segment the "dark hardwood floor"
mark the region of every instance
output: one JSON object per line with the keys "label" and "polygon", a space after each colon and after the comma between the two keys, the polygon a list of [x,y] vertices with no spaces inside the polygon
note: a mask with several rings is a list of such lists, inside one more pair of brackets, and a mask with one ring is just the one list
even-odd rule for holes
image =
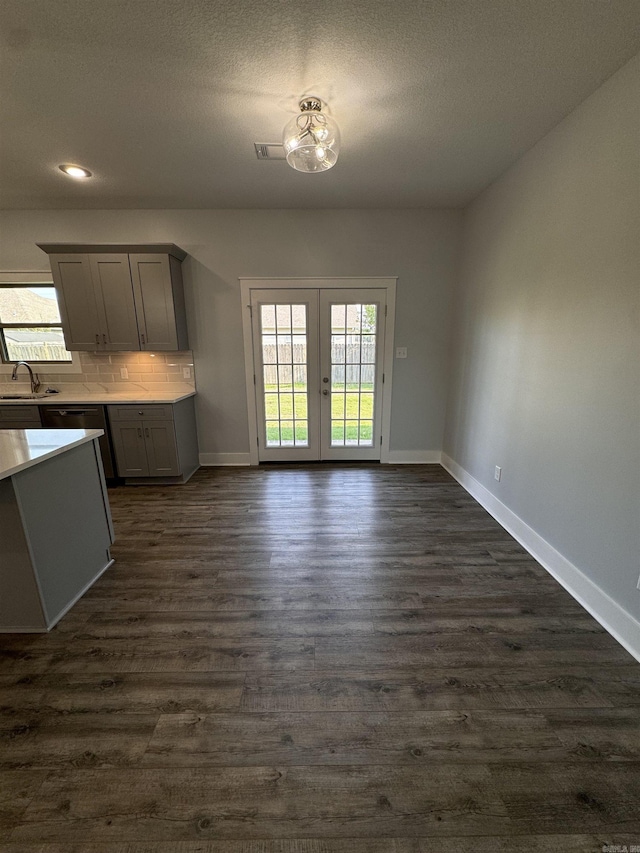
{"label": "dark hardwood floor", "polygon": [[110,490],[117,540],[112,552],[117,562],[49,635],[0,636],[0,849],[5,853],[441,853],[584,853],[612,845],[640,845],[640,667],[440,466],[317,465],[200,470],[186,486],[121,488]]}

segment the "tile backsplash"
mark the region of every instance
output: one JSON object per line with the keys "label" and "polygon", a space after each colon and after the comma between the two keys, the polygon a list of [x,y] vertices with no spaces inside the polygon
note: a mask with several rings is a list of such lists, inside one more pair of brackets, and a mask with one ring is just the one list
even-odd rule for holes
{"label": "tile backsplash", "polygon": [[[46,371],[33,365],[43,386],[63,390],[71,385],[98,386],[98,389],[107,390],[107,386],[117,385],[122,390],[133,390],[137,387],[157,387],[158,383],[196,386],[192,351],[163,353],[138,352],[93,353],[87,352],[78,353],[81,364],[82,373],[58,373]],[[22,369],[19,375],[19,386],[28,385],[28,377]],[[9,381],[9,375],[3,375],[0,379],[0,383],[4,384]],[[126,368],[129,377],[125,380],[121,374],[121,368]],[[190,378],[185,377],[183,368],[189,368]],[[11,383],[15,391],[18,383]]]}

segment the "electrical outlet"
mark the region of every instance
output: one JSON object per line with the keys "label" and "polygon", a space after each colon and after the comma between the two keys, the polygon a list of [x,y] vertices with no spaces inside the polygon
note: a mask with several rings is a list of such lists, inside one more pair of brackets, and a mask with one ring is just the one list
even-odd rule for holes
{"label": "electrical outlet", "polygon": [[499,481],[501,480],[502,468],[499,466],[495,466],[494,477],[495,481]]}
{"label": "electrical outlet", "polygon": [[397,347],[396,350],[396,358],[399,359],[405,359],[408,357],[407,354],[407,347]]}
{"label": "electrical outlet", "polygon": [[120,373],[121,379],[125,380],[129,378],[128,369],[127,367],[121,367],[120,369]]}
{"label": "electrical outlet", "polygon": [[184,367],[183,368],[183,378],[187,379],[191,379],[191,367],[187,366],[186,366]]}

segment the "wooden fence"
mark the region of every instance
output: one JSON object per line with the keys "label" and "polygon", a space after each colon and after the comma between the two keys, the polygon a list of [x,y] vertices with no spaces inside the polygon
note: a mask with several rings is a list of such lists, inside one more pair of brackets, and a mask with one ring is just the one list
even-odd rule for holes
{"label": "wooden fence", "polygon": [[40,362],[45,361],[71,362],[71,355],[62,344],[48,343],[29,343],[25,342],[17,343],[11,340],[8,344],[9,355],[12,361]]}
{"label": "wooden fence", "polygon": [[[350,342],[346,344],[333,342],[331,349],[331,356],[334,367],[334,384],[349,384],[373,384],[375,377],[375,362],[376,348],[374,340],[365,340],[361,347],[359,342]],[[264,380],[266,385],[276,385],[278,381],[278,361],[280,368],[280,384],[288,384],[292,381],[296,384],[307,384],[306,370],[307,353],[305,344],[294,344],[282,343],[278,346],[268,343],[263,343],[262,350],[264,369]]]}

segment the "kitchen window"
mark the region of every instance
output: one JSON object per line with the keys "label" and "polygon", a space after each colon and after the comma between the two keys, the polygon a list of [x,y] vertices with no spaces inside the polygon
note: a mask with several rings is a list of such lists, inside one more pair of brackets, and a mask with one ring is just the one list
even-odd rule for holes
{"label": "kitchen window", "polygon": [[51,366],[51,372],[80,372],[78,356],[66,350],[56,292],[47,274],[34,275],[12,273],[6,274],[0,273],[0,360],[4,373],[19,361],[26,361],[42,371],[45,366]]}

